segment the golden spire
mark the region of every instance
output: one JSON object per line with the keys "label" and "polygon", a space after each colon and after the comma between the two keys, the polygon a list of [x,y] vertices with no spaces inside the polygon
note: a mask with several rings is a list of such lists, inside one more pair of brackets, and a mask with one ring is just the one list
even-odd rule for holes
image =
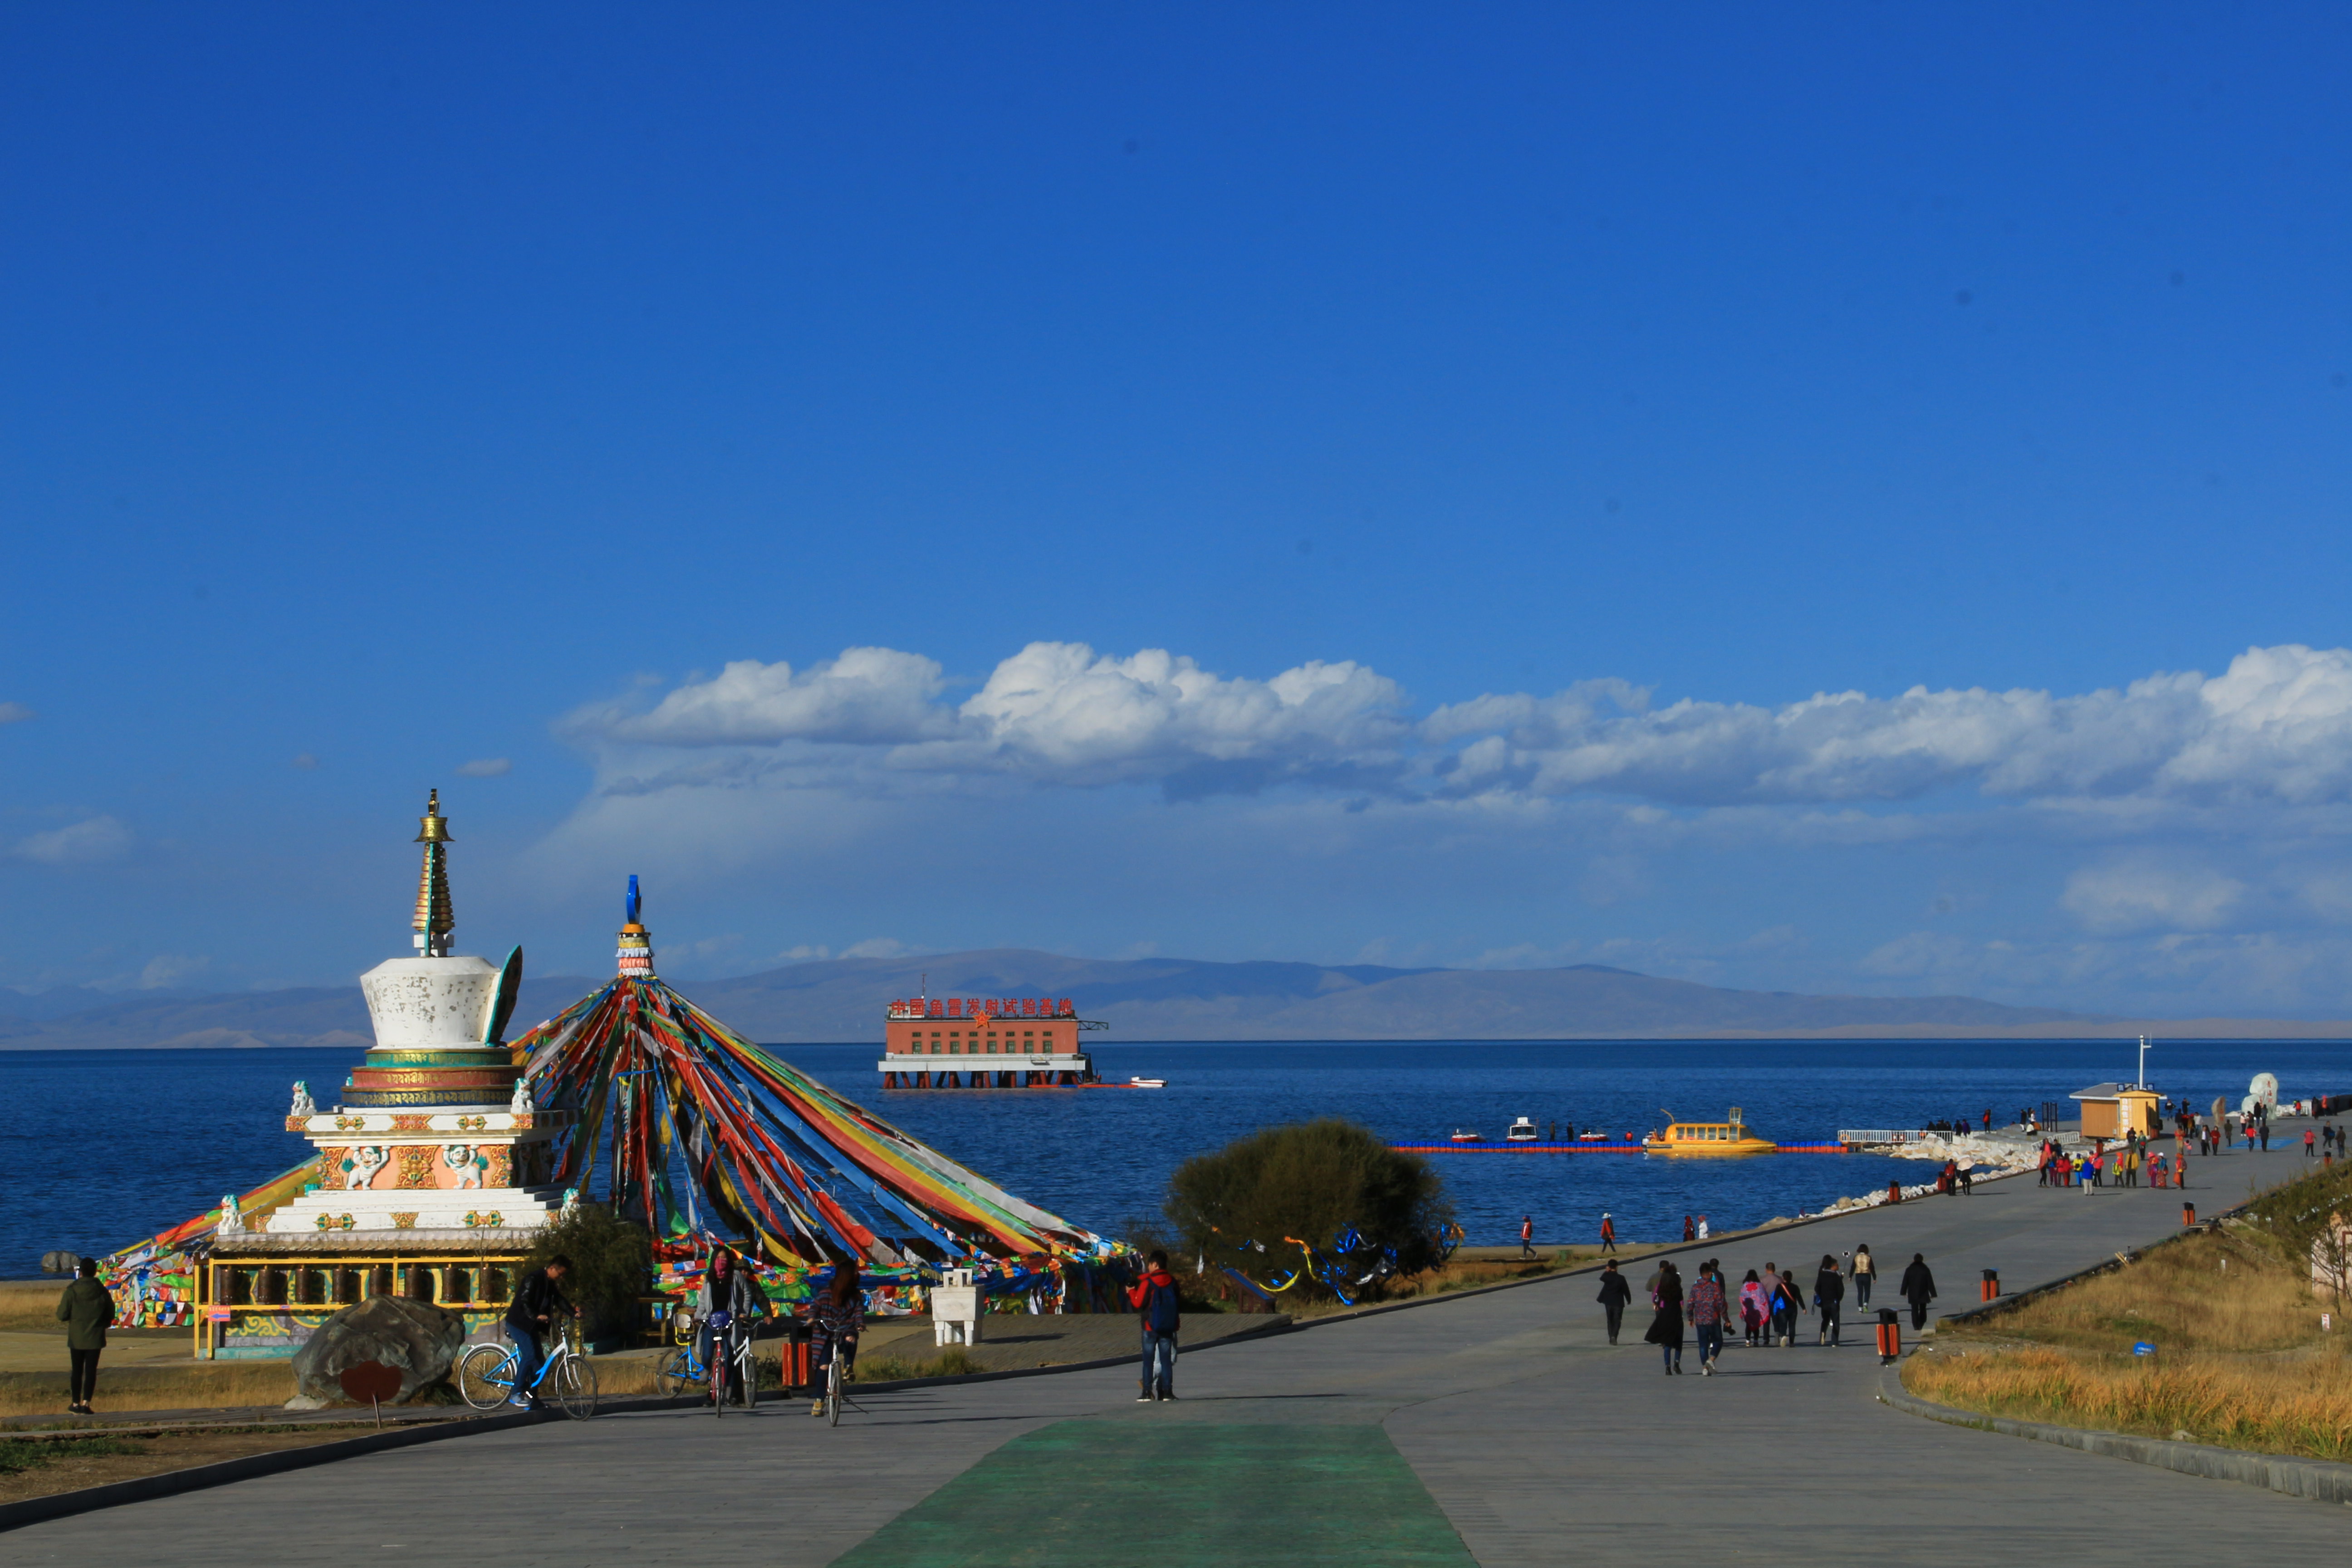
{"label": "golden spire", "polygon": [[425,845],[413,925],[415,945],[425,956],[447,956],[454,922],[453,906],[447,882],[444,846],[452,841],[446,819],[439,814],[436,787],[429,792],[427,811],[420,819],[420,833],[415,841]]}

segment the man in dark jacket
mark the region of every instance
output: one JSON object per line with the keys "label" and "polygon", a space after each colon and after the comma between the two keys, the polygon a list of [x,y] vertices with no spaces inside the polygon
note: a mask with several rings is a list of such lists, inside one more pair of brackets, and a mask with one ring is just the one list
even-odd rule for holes
{"label": "man in dark jacket", "polygon": [[106,1330],[114,1319],[114,1302],[110,1291],[96,1278],[96,1260],[86,1257],[79,1260],[79,1275],[63,1291],[55,1317],[68,1325],[67,1335],[69,1356],[69,1410],[75,1414],[94,1415],[91,1405],[100,1354],[106,1342]]}
{"label": "man in dark jacket", "polygon": [[1127,1291],[1130,1304],[1141,1316],[1142,1344],[1139,1401],[1173,1400],[1172,1373],[1177,1353],[1177,1336],[1181,1322],[1178,1290],[1164,1251],[1154,1250],[1149,1257],[1147,1271],[1140,1281]]}
{"label": "man in dark jacket", "polygon": [[503,1328],[517,1348],[518,1363],[511,1403],[541,1408],[535,1387],[544,1356],[544,1336],[553,1330],[557,1314],[571,1315],[574,1310],[560,1291],[560,1282],[572,1267],[569,1258],[559,1254],[543,1267],[526,1275],[516,1290],[504,1319]]}
{"label": "man in dark jacket", "polygon": [[1609,1342],[1612,1345],[1617,1343],[1623,1313],[1632,1295],[1629,1282],[1619,1273],[1616,1261],[1612,1258],[1604,1267],[1596,1300],[1604,1307]]}
{"label": "man in dark jacket", "polygon": [[1899,1290],[1910,1304],[1915,1332],[1924,1329],[1928,1303],[1937,1294],[1932,1274],[1926,1264],[1922,1254],[1916,1253],[1902,1277]]}

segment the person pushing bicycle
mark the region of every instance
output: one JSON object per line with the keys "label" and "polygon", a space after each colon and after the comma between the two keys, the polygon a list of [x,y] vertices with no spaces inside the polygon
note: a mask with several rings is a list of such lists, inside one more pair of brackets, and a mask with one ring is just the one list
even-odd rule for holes
{"label": "person pushing bicycle", "polygon": [[558,1287],[572,1265],[567,1256],[558,1255],[524,1277],[512,1297],[501,1326],[516,1348],[517,1365],[510,1402],[535,1409],[544,1408],[535,1387],[544,1356],[544,1337],[554,1331],[557,1316],[577,1317],[577,1311]]}
{"label": "person pushing bicycle", "polygon": [[[705,1367],[712,1366],[714,1353],[723,1357],[731,1371],[737,1354],[755,1319],[766,1315],[767,1300],[751,1275],[730,1248],[721,1246],[714,1254],[698,1293],[698,1352]],[[724,1342],[714,1342],[714,1330],[724,1331]]]}
{"label": "person pushing bicycle", "polygon": [[[814,1379],[821,1388],[835,1351],[843,1356],[842,1375],[845,1383],[855,1364],[858,1335],[863,1317],[858,1269],[854,1260],[837,1260],[827,1289],[811,1302],[812,1347],[811,1366]],[[813,1401],[811,1415],[821,1416],[825,1413],[823,1396]]]}

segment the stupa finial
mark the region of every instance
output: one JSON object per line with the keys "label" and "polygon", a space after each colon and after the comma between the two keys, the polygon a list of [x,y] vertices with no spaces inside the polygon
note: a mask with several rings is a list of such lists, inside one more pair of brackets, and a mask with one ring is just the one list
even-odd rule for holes
{"label": "stupa finial", "polygon": [[641,922],[641,901],[637,876],[631,874],[625,906],[625,922],[619,934],[617,955],[618,974],[625,978],[654,979],[653,956],[649,934]]}
{"label": "stupa finial", "polygon": [[445,846],[452,841],[447,821],[439,811],[436,787],[429,791],[427,811],[420,819],[420,832],[415,842],[425,845],[413,925],[415,947],[426,957],[447,957],[454,923],[453,907],[447,881]]}

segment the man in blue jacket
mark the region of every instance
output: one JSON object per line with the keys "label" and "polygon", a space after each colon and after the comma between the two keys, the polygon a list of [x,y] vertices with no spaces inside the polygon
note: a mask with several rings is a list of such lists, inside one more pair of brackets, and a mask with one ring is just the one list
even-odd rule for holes
{"label": "man in blue jacket", "polygon": [[1129,1301],[1141,1315],[1142,1342],[1140,1390],[1138,1403],[1173,1399],[1172,1374],[1177,1353],[1177,1335],[1181,1322],[1177,1288],[1164,1251],[1156,1250],[1150,1254],[1147,1270],[1141,1280],[1128,1289]]}

